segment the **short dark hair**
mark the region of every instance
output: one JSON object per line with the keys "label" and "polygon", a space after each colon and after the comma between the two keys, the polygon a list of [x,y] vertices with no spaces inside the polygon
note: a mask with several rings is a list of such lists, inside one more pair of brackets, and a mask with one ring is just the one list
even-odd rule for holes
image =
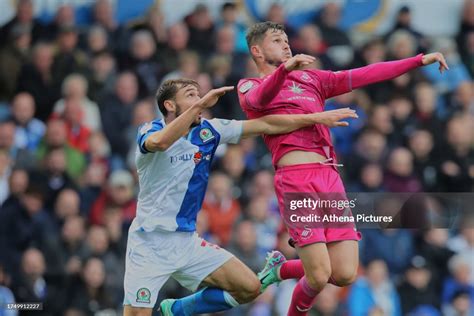
{"label": "short dark hair", "polygon": [[166,80],[160,87],[157,92],[156,97],[156,101],[159,109],[165,118],[167,116],[168,112],[164,104],[165,100],[174,100],[179,89],[180,89],[189,85],[192,85],[199,89],[199,85],[196,81],[191,79],[182,78],[180,79],[174,79]]}
{"label": "short dark hair", "polygon": [[262,41],[265,35],[265,34],[268,30],[279,31],[285,32],[285,29],[284,25],[277,23],[269,21],[265,21],[267,22],[262,22],[255,24],[249,28],[246,35],[246,39],[249,50],[251,46]]}

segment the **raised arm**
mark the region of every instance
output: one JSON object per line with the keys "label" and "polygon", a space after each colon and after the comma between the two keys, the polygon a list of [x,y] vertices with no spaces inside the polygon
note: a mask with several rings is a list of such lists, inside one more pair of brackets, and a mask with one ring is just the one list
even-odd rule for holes
{"label": "raised arm", "polygon": [[220,88],[211,90],[195,104],[185,111],[164,128],[149,135],[145,140],[144,145],[144,149],[149,152],[163,151],[167,150],[170,146],[180,138],[188,133],[191,125],[196,119],[200,112],[207,108],[212,107],[222,95],[234,88],[232,87],[222,87]]}
{"label": "raised arm", "polygon": [[270,135],[275,134],[285,134],[304,127],[316,124],[323,124],[330,127],[343,126],[348,126],[348,122],[341,121],[342,119],[351,118],[359,118],[353,109],[347,108],[308,114],[269,115],[253,120],[243,121],[242,138],[250,137],[262,134],[266,134]]}
{"label": "raised arm", "polygon": [[330,98],[334,96],[346,93],[358,88],[371,84],[395,78],[411,70],[424,65],[428,65],[437,62],[441,63],[439,68],[441,73],[446,69],[449,69],[443,56],[440,52],[424,55],[420,54],[414,57],[394,61],[375,63],[364,67],[337,72],[323,71],[317,72],[317,75],[321,77],[321,88],[326,98]]}
{"label": "raised arm", "polygon": [[289,59],[284,63],[283,63],[261,83],[257,87],[257,82],[251,79],[243,80],[239,83],[238,92],[244,95],[244,101],[246,102],[246,106],[257,110],[261,109],[271,101],[279,92],[287,76],[288,72],[301,68],[314,62],[315,58],[312,56],[302,54],[298,54]]}

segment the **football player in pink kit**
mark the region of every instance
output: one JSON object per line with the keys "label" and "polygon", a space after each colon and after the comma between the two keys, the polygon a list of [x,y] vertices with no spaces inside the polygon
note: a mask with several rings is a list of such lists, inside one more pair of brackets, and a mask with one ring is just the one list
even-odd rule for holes
{"label": "football player in pink kit", "polygon": [[[249,78],[239,81],[238,88],[240,105],[250,119],[276,113],[298,114],[324,111],[325,100],[351,91],[369,84],[391,79],[418,67],[439,62],[441,72],[448,68],[442,54],[438,53],[417,56],[397,61],[377,63],[361,68],[337,72],[307,69],[315,60],[313,56],[301,55],[293,56],[283,26],[272,22],[263,22],[254,25],[248,30],[247,41],[250,52],[261,74],[261,78]],[[306,315],[316,296],[328,282],[338,286],[347,286],[355,280],[358,267],[358,241],[361,237],[353,225],[348,228],[303,228],[287,227],[296,247],[300,260],[287,260],[278,252],[270,253],[266,267],[259,275],[263,290],[270,284],[291,278],[300,278],[294,291],[288,315]],[[329,129],[322,125],[318,124],[283,135],[263,135],[264,140],[272,155],[272,161],[276,171],[274,183],[282,217],[285,215],[284,194],[292,192],[304,192],[345,193],[344,187],[336,167],[336,156],[331,141]]]}

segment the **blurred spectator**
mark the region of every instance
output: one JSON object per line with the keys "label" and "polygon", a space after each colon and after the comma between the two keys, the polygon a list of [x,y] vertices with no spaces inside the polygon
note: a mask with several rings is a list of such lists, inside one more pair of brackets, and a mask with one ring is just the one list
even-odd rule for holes
{"label": "blurred spectator", "polygon": [[64,222],[60,234],[60,238],[58,242],[58,252],[60,256],[61,263],[60,266],[63,274],[70,277],[80,273],[82,265],[81,259],[84,255],[86,250],[84,241],[86,236],[85,223],[84,219],[77,215],[70,215],[64,219]]}
{"label": "blurred spectator", "polygon": [[116,63],[114,58],[111,53],[106,51],[102,51],[94,55],[91,61],[91,68],[92,74],[90,80],[90,84],[89,95],[92,100],[99,100],[109,93],[113,92],[114,88],[115,79],[116,71]]}
{"label": "blurred spectator", "polygon": [[75,188],[76,186],[67,169],[68,164],[67,159],[67,151],[63,148],[53,148],[48,151],[42,162],[42,167],[39,171],[32,174],[31,181],[42,183],[45,185],[45,204],[48,208],[52,208],[59,193],[66,188]]}
{"label": "blurred spectator", "polygon": [[461,114],[474,116],[474,81],[464,81],[459,84],[454,94],[452,102],[452,107],[451,111],[454,115],[458,113]]}
{"label": "blurred spectator", "polygon": [[457,37],[456,35],[457,47],[458,47],[464,62],[468,68],[472,77],[474,77],[474,58],[473,60],[474,52],[474,2],[471,0],[465,0],[464,7],[462,11],[461,23]]}
{"label": "blurred spectator", "polygon": [[0,261],[5,263],[5,268],[14,278],[18,276],[19,266],[23,252],[30,247],[34,246],[41,247],[45,241],[47,231],[51,229],[51,223],[49,218],[43,207],[44,194],[41,188],[30,185],[26,190],[19,198],[18,202],[2,209],[0,213],[0,244],[2,251],[0,254]]}
{"label": "blurred spectator", "polygon": [[210,175],[208,189],[202,208],[208,219],[208,231],[216,237],[219,245],[226,246],[230,240],[233,226],[240,214],[240,204],[232,195],[232,183],[230,177],[222,173],[217,172]]}
{"label": "blurred spectator", "polygon": [[351,63],[354,57],[354,52],[349,38],[346,32],[339,27],[341,19],[341,9],[340,5],[334,2],[328,2],[323,8],[316,22],[321,31],[324,41],[328,47],[327,54],[339,69],[347,68]]}
{"label": "blurred spectator", "polygon": [[455,293],[450,300],[450,303],[443,307],[443,315],[448,316],[467,316],[472,315],[473,309],[473,302],[468,292],[462,290]]}
{"label": "blurred spectator", "polygon": [[371,114],[368,123],[368,127],[371,128],[384,135],[386,140],[389,141],[389,145],[392,145],[388,137],[394,133],[394,128],[392,118],[392,114],[389,107],[382,105],[377,105],[372,108]]}
{"label": "blurred spectator", "polygon": [[66,122],[61,119],[53,119],[48,122],[45,136],[39,146],[36,154],[39,160],[44,159],[49,152],[54,149],[61,149],[64,155],[65,162],[64,163],[64,168],[66,168],[68,175],[75,179],[81,175],[85,168],[85,157],[81,152],[71,147],[67,142],[67,129]]}
{"label": "blurred spectator", "polygon": [[165,65],[167,72],[175,70],[178,66],[178,57],[180,53],[184,51],[188,48],[188,44],[190,40],[190,33],[188,27],[185,23],[181,22],[177,22],[169,27],[167,31],[167,36],[169,40],[166,47],[159,53],[163,65]]}
{"label": "blurred spectator", "polygon": [[[116,299],[118,292],[122,292],[123,282],[124,266],[117,254],[112,251],[108,233],[105,227],[94,225],[89,228],[86,239],[86,249],[84,253],[83,262],[87,261],[88,257],[95,257],[101,261],[104,265],[105,271],[105,283],[108,288],[109,286],[109,296]],[[87,263],[83,264],[85,268]]]}
{"label": "blurred spectator", "polygon": [[108,43],[111,44],[114,49],[118,51],[124,51],[125,49],[122,39],[125,37],[125,31],[124,27],[119,24],[116,19],[115,9],[113,6],[112,1],[108,0],[97,0],[94,4],[92,13],[93,23],[99,25],[105,29],[108,35]]}
{"label": "blurred spectator", "polygon": [[415,114],[418,126],[429,130],[435,138],[436,141],[440,141],[442,138],[441,132],[443,129],[442,121],[438,118],[437,111],[437,97],[436,90],[432,86],[427,83],[418,83],[415,87],[414,96],[416,108],[416,114]]}
{"label": "blurred spectator", "polygon": [[65,111],[66,103],[70,101],[78,104],[82,113],[80,118],[74,118],[79,120],[90,130],[97,131],[101,129],[100,115],[99,108],[96,103],[90,100],[87,96],[88,84],[86,79],[82,74],[72,73],[65,78],[62,85],[62,92],[63,98],[57,101],[54,106],[54,112],[60,116]]}
{"label": "blurred spectator", "polygon": [[413,156],[410,151],[403,147],[399,147],[394,149],[393,149],[388,158],[388,167],[384,177],[384,187],[390,192],[419,192],[423,190],[420,182],[414,173]]}
{"label": "blurred spectator", "polygon": [[79,151],[84,154],[88,153],[89,147],[89,139],[91,134],[91,130],[85,126],[84,122],[86,122],[85,117],[84,109],[81,105],[80,100],[75,98],[69,98],[65,100],[63,112],[61,116],[65,123],[67,132],[67,141],[71,146],[73,148]]}
{"label": "blurred spectator", "polygon": [[9,154],[12,163],[14,167],[21,168],[30,168],[34,166],[36,162],[34,157],[27,149],[17,148],[15,145],[15,132],[16,130],[15,123],[11,121],[0,122],[0,150],[2,150]]}
{"label": "blurred spectator", "polygon": [[409,32],[405,30],[397,30],[389,36],[387,40],[388,52],[388,56],[392,59],[399,59],[408,58],[414,56],[416,53],[417,48],[416,41],[415,37]]}
{"label": "blurred spectator", "polygon": [[235,44],[236,33],[235,29],[231,26],[223,26],[217,30],[216,35],[215,54],[225,56],[231,59],[231,72],[234,76],[241,77],[248,55],[247,53],[237,52]]}
{"label": "blurred spectator", "polygon": [[[462,218],[460,226],[460,233],[449,240],[447,243],[448,248],[455,252],[459,254],[464,254],[469,257],[474,257],[474,217],[468,213],[466,216]],[[470,266],[470,270],[474,271],[474,261],[472,260],[469,262]],[[471,274],[470,280],[474,285],[474,272]]]}
{"label": "blurred spectator", "polygon": [[428,45],[427,39],[425,39],[423,35],[419,32],[414,29],[412,25],[412,17],[410,7],[406,6],[402,6],[398,12],[395,23],[394,27],[384,36],[387,38],[394,33],[399,30],[407,31],[414,36],[418,44],[417,52],[421,52],[425,53]]}
{"label": "blurred spectator", "polygon": [[[2,265],[0,263],[0,303],[3,307],[7,304],[15,303],[15,298],[12,292],[9,288],[10,279],[9,277],[5,272]],[[8,310],[7,309],[2,307],[0,310],[2,316],[16,316],[18,315],[18,311],[12,309]]]}
{"label": "blurred spectator", "polygon": [[131,122],[133,110],[138,96],[138,86],[137,79],[133,73],[127,72],[123,72],[118,76],[114,93],[106,95],[100,103],[100,107],[103,130],[110,144],[112,153],[118,168],[123,167],[129,149],[126,141],[125,143],[127,128]]}
{"label": "blurred spectator", "polygon": [[16,206],[18,202],[20,197],[26,190],[29,184],[29,175],[25,169],[15,169],[11,170],[7,189],[3,188],[2,190],[6,190],[8,193],[8,195],[4,201],[0,205],[1,208],[7,208],[12,205]]}
{"label": "blurred spectator", "polygon": [[432,287],[433,285],[439,294],[441,291],[443,281],[443,276],[448,275],[448,262],[454,254],[454,252],[447,248],[448,236],[448,230],[433,228],[425,231],[423,234],[418,246],[418,253],[425,258],[428,263],[433,274],[432,279]]}
{"label": "blurred spectator", "polygon": [[67,219],[71,217],[79,215],[80,199],[79,195],[76,191],[69,188],[65,188],[59,192],[53,208],[54,216],[54,223],[55,221],[57,231],[56,234],[59,235],[62,227]]}
{"label": "blurred spectator", "polygon": [[358,179],[358,170],[360,170],[362,166],[369,162],[376,163],[381,163],[384,161],[387,151],[387,141],[383,134],[375,129],[364,129],[359,135],[354,146],[352,162],[352,168],[348,169],[348,174],[351,179]]}
{"label": "blurred spectator", "polygon": [[320,63],[320,69],[324,69],[337,70],[331,59],[326,54],[327,47],[323,40],[320,29],[316,25],[312,24],[307,24],[299,29],[297,38],[294,47],[294,53],[301,53],[310,55],[316,57],[318,62]]}
{"label": "blurred spectator", "polygon": [[49,24],[45,26],[43,31],[42,38],[49,41],[53,41],[58,35],[61,29],[68,27],[76,26],[75,15],[75,11],[74,7],[70,4],[66,3],[62,3],[58,7],[54,18]]}
{"label": "blurred spectator", "polygon": [[123,221],[130,224],[135,216],[136,206],[137,201],[134,196],[134,190],[135,184],[132,175],[127,170],[117,170],[112,172],[109,178],[107,186],[99,195],[91,207],[89,218],[91,223],[95,225],[101,225],[105,224],[105,211],[111,207],[118,208],[120,212]]}
{"label": "blurred spectator", "polygon": [[179,54],[178,61],[178,68],[175,70],[167,74],[162,78],[162,82],[165,82],[166,80],[182,78],[187,78],[196,80],[199,74],[200,68],[200,63],[199,56],[196,52],[192,51],[184,51]]}
{"label": "blurred spectator", "polygon": [[41,35],[43,31],[43,28],[39,22],[34,18],[33,0],[19,0],[17,2],[16,11],[15,9],[16,14],[10,21],[3,25],[0,29],[0,45],[2,46],[8,42],[8,36],[13,28],[17,26],[25,27],[30,29],[31,34],[33,41],[36,41]]}
{"label": "blurred spectator", "polygon": [[414,170],[419,180],[421,180],[424,190],[430,192],[435,190],[438,186],[437,163],[436,153],[434,149],[434,142],[433,135],[427,130],[421,129],[417,129],[410,135],[408,140],[409,148],[413,154],[414,160]]}
{"label": "blurred spectator", "polygon": [[97,315],[101,313],[111,313],[111,309],[117,308],[117,304],[115,300],[118,299],[116,293],[111,292],[110,289],[105,282],[105,266],[103,261],[97,258],[91,257],[84,263],[84,267],[81,272],[79,277],[74,282],[70,282],[70,286],[68,290],[68,300],[66,312],[67,315],[78,315],[70,313],[84,313],[84,315]]}
{"label": "blurred spectator", "polygon": [[18,81],[17,91],[22,91],[29,92],[35,99],[37,107],[35,114],[39,119],[45,122],[48,118],[52,111],[54,103],[59,99],[60,92],[59,87],[58,76],[53,70],[53,47],[49,44],[43,43],[39,43],[34,46],[32,54],[32,59],[31,63],[24,64],[20,73]]}
{"label": "blurred spectator", "polygon": [[42,302],[44,307],[42,311],[35,311],[35,314],[40,315],[54,315],[62,310],[64,303],[64,293],[61,287],[62,286],[61,282],[50,278],[46,274],[46,261],[41,251],[34,248],[29,248],[23,254],[21,262],[21,273],[20,278],[16,280],[14,287],[14,291],[17,302]]}
{"label": "blurred spectator", "polygon": [[382,310],[382,315],[402,316],[400,304],[400,300],[396,290],[393,284],[390,280],[385,262],[381,260],[374,260],[369,263],[366,269],[366,278],[359,278],[351,288],[348,298],[348,305],[349,315],[358,316],[369,315],[369,312],[376,307]]}
{"label": "blurred spectator", "polygon": [[390,142],[394,145],[404,145],[409,135],[413,132],[416,127],[416,119],[413,113],[414,109],[413,104],[409,98],[400,95],[392,98],[388,101],[388,105],[391,112],[392,120],[391,124],[393,128],[392,134],[390,136]]}
{"label": "blurred spectator", "polygon": [[156,45],[150,31],[146,30],[141,30],[134,32],[131,38],[130,52],[128,60],[124,61],[123,68],[134,72],[138,79],[140,96],[146,97],[154,94],[158,88],[161,78],[164,74],[164,68],[156,53]]}
{"label": "blurred spectator", "polygon": [[31,37],[30,30],[27,26],[17,25],[11,29],[7,43],[0,51],[0,101],[7,101],[12,98],[19,83],[18,80],[23,64],[25,64],[29,61],[31,53]]}
{"label": "blurred spectator", "polygon": [[260,271],[263,265],[265,256],[258,252],[257,245],[257,236],[255,227],[252,221],[248,220],[243,220],[238,222],[237,222],[234,228],[232,240],[228,250],[236,256],[246,264],[252,271],[256,272]]}
{"label": "blurred spectator", "polygon": [[376,163],[368,163],[361,168],[359,178],[354,187],[351,191],[356,192],[381,192],[385,191],[383,183],[383,171],[381,165]]}
{"label": "blurred spectator", "polygon": [[95,55],[100,53],[108,49],[109,44],[108,42],[108,38],[106,30],[102,26],[95,25],[90,28],[87,34],[87,40],[86,52],[88,55],[90,61]]}
{"label": "blurred spectator", "polygon": [[87,56],[83,51],[78,48],[78,31],[76,27],[70,26],[64,26],[59,31],[57,39],[57,46],[58,48],[54,58],[52,69],[57,79],[60,83],[66,78],[68,74],[75,73],[79,73],[86,74],[88,61]]}
{"label": "blurred spectator", "polygon": [[235,3],[231,2],[226,2],[221,6],[220,16],[221,20],[218,22],[217,27],[219,29],[226,26],[229,26],[233,28],[235,35],[235,51],[241,53],[248,53],[248,49],[245,36],[246,36],[246,25],[245,25],[239,21],[239,9]]}
{"label": "blurred spectator", "polygon": [[272,3],[268,9],[265,20],[284,25],[285,29],[285,33],[287,34],[290,41],[294,38],[296,34],[296,30],[287,23],[287,19],[285,11],[283,6],[279,3],[275,2],[276,3]]}
{"label": "blurred spectator", "polygon": [[415,309],[423,305],[429,305],[438,308],[440,305],[439,296],[432,284],[432,273],[425,258],[418,255],[412,258],[409,267],[405,273],[405,278],[398,288],[398,292],[400,297],[403,315],[414,311]]}
{"label": "blurred spectator", "polygon": [[212,49],[214,44],[213,43],[215,29],[213,20],[210,14],[209,10],[207,6],[203,4],[198,4],[190,15],[185,18],[186,22],[189,28],[189,47],[199,53],[203,57],[208,56]]}
{"label": "blurred spectator", "polygon": [[440,153],[439,158],[442,162],[439,169],[441,189],[447,192],[468,192],[472,190],[474,175],[470,170],[474,164],[474,150],[471,145],[474,141],[474,136],[468,131],[472,131],[474,122],[467,117],[460,117],[455,117],[448,121],[446,138],[447,144],[443,145],[444,150]]}
{"label": "blurred spectator", "polygon": [[158,3],[154,3],[150,8],[142,19],[140,19],[135,23],[131,27],[131,31],[134,32],[140,30],[147,30],[151,32],[153,36],[155,43],[159,49],[163,48],[169,40],[166,30],[165,21],[165,17]]}
{"label": "blurred spectator", "polygon": [[472,258],[466,254],[458,254],[449,259],[448,266],[451,276],[446,279],[444,283],[442,294],[442,300],[443,304],[448,303],[450,299],[454,296],[457,291],[464,291],[468,293],[472,303],[474,300],[474,284],[470,281],[474,272],[471,269],[471,264]]}
{"label": "blurred spectator", "polygon": [[34,152],[37,148],[46,131],[46,127],[44,123],[34,117],[35,111],[35,102],[32,96],[27,93],[19,93],[14,98],[12,102],[12,117],[17,126],[15,133],[15,148],[25,149]]}
{"label": "blurred spectator", "polygon": [[359,133],[366,123],[367,116],[363,108],[360,106],[355,98],[355,93],[347,93],[336,97],[325,106],[325,110],[331,110],[349,107],[355,111],[359,118],[355,120],[351,119],[347,120],[349,123],[349,127],[340,129],[332,128],[331,133],[336,151],[341,158],[340,159],[345,157],[351,152],[356,135]]}
{"label": "blurred spectator", "polygon": [[[361,260],[364,265],[366,265],[373,260],[380,259],[386,263],[389,270],[392,275],[397,275],[404,272],[403,271],[407,268],[414,253],[414,243],[412,233],[403,229],[368,229],[363,232],[364,237],[361,246]],[[397,249],[396,254],[392,249]]]}
{"label": "blurred spectator", "polygon": [[257,237],[257,243],[258,251],[263,255],[275,248],[277,244],[277,234],[279,226],[279,217],[276,213],[271,211],[270,202],[265,196],[256,196],[251,199],[246,211],[246,215],[251,219],[255,226]]}

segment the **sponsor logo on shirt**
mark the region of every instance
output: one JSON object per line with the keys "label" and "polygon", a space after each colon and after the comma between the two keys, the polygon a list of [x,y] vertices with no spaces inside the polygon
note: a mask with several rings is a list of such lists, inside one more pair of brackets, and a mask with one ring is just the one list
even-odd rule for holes
{"label": "sponsor logo on shirt", "polygon": [[196,152],[193,157],[195,164],[197,164],[202,160],[210,161],[211,158],[211,154],[204,155],[202,152]]}
{"label": "sponsor logo on shirt", "polygon": [[296,82],[292,82],[292,85],[288,87],[290,91],[296,94],[301,94],[305,91],[300,85],[295,83]]}
{"label": "sponsor logo on shirt", "polygon": [[186,153],[186,154],[177,155],[173,156],[170,157],[170,163],[173,164],[178,163],[176,162],[188,161],[194,158],[194,154],[190,153]]}
{"label": "sponsor logo on shirt", "polygon": [[240,92],[244,94],[245,93],[253,87],[253,83],[250,79],[249,81],[247,81],[240,86],[239,91]]}

